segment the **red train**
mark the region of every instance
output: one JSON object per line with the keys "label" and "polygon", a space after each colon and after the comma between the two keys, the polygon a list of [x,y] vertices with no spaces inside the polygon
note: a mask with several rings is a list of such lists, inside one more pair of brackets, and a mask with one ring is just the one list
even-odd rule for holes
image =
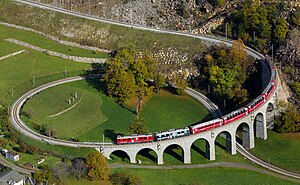
{"label": "red train", "polygon": [[267,87],[262,94],[255,99],[247,105],[220,118],[215,119],[207,122],[201,123],[184,128],[180,129],[174,129],[166,131],[155,133],[155,135],[150,134],[138,135],[117,136],[117,144],[121,144],[140,143],[164,140],[187,136],[191,134],[195,134],[203,132],[209,130],[228,124],[237,120],[241,118],[254,111],[270,98],[276,87],[276,73],[275,68],[272,68],[271,75],[271,80]]}

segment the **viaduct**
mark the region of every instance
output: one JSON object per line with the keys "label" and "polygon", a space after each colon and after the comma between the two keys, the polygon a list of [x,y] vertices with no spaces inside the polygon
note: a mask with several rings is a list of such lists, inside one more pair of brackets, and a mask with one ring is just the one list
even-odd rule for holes
{"label": "viaduct", "polygon": [[[96,149],[102,153],[106,158],[110,159],[111,154],[118,151],[125,152],[128,156],[131,163],[136,163],[136,156],[143,150],[153,150],[156,154],[158,164],[164,164],[164,154],[166,149],[171,146],[178,146],[182,148],[182,159],[185,164],[191,163],[191,148],[194,142],[206,142],[206,148],[205,155],[210,161],[215,160],[215,153],[216,139],[219,134],[226,138],[226,151],[233,155],[236,154],[237,131],[242,129],[242,145],[246,148],[251,149],[255,147],[254,138],[256,137],[265,140],[267,139],[267,119],[269,108],[275,108],[275,101],[277,93],[277,85],[275,90],[268,100],[264,104],[254,111],[240,119],[236,121],[211,130],[193,135],[167,140],[159,141],[148,143],[117,145],[104,145]],[[263,89],[267,86],[271,78],[272,69],[269,63],[265,60],[261,60],[262,68],[262,85]],[[185,92],[196,99],[199,94],[194,91],[189,90]],[[207,106],[211,113],[214,111],[211,107]]]}

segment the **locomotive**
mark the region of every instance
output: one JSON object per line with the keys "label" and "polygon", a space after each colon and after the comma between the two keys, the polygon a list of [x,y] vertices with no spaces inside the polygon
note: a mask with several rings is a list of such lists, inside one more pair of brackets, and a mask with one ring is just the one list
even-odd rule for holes
{"label": "locomotive", "polygon": [[120,144],[143,143],[148,142],[158,141],[182,137],[203,132],[209,130],[228,124],[237,120],[249,114],[259,108],[262,104],[268,100],[274,91],[276,86],[276,72],[274,68],[272,68],[271,73],[271,80],[266,88],[261,95],[256,98],[251,102],[245,106],[226,115],[216,119],[202,123],[197,124],[195,125],[191,125],[185,128],[173,129],[166,131],[156,132],[154,135],[150,134],[136,135],[138,134],[130,135],[118,135],[116,143]]}

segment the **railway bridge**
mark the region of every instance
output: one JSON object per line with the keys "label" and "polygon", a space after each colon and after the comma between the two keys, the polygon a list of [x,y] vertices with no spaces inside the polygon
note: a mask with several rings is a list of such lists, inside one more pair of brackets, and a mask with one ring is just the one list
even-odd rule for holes
{"label": "railway bridge", "polygon": [[[206,151],[202,151],[209,160],[215,160],[215,148],[217,143],[216,138],[220,135],[226,138],[226,151],[233,155],[236,154],[237,139],[239,139],[242,145],[250,150],[255,147],[254,138],[256,137],[265,140],[267,139],[267,117],[271,115],[266,113],[270,111],[270,107],[274,111],[277,92],[277,85],[274,91],[269,98],[269,99],[251,113],[231,123],[203,132],[193,135],[167,140],[145,143],[118,145],[104,145],[96,149],[102,153],[105,157],[110,159],[110,154],[118,152],[122,152],[127,154],[131,163],[136,163],[136,156],[144,150],[151,150],[155,152],[157,157],[157,164],[164,164],[164,156],[165,152],[168,147],[176,146],[182,148],[182,154],[180,157],[185,164],[191,163],[191,148],[195,142],[205,142],[206,147]],[[261,80],[263,89],[265,89],[271,80],[272,70],[274,70],[266,60],[260,60],[262,68],[262,80]],[[201,95],[201,94],[191,89],[189,89],[185,92],[196,99]],[[216,109],[204,104],[212,114]],[[221,115],[214,114],[215,118]],[[237,137],[239,131],[241,136],[242,137]]]}
{"label": "railway bridge", "polygon": [[199,141],[206,143],[206,149],[205,153],[207,158],[210,160],[215,160],[215,155],[216,139],[219,134],[226,138],[226,151],[233,155],[236,154],[236,150],[237,134],[238,130],[242,130],[242,136],[241,141],[243,146],[250,149],[254,148],[255,144],[254,141],[254,137],[262,139],[267,139],[267,123],[266,119],[268,106],[274,106],[275,94],[277,93],[274,93],[273,97],[272,97],[260,107],[256,110],[248,115],[236,121],[211,130],[193,135],[173,139],[154,142],[148,143],[132,144],[120,145],[104,145],[98,148],[97,148],[105,157],[109,158],[112,153],[119,151],[125,152],[128,156],[131,163],[136,163],[136,158],[137,154],[144,150],[152,150],[156,153],[157,159],[157,164],[163,164],[164,154],[167,148],[175,145],[181,147],[183,152],[181,157],[186,165],[187,164],[191,163],[191,148],[194,143]]}

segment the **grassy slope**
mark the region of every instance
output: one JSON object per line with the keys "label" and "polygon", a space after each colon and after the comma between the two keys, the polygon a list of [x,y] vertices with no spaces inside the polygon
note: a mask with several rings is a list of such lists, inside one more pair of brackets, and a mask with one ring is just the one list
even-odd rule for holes
{"label": "grassy slope", "polygon": [[[0,20],[7,22],[30,27],[35,29],[55,36],[64,39],[81,43],[85,43],[112,50],[131,45],[134,45],[141,49],[151,50],[152,49],[156,50],[162,48],[168,48],[170,47],[179,49],[179,50],[193,55],[203,51],[203,43],[197,39],[196,39],[165,34],[160,34],[151,32],[136,30],[108,24],[92,21],[63,14],[32,7],[23,4],[19,5],[7,0],[3,0],[0,4]],[[74,34],[76,35],[72,38],[64,36],[65,32]],[[103,34],[94,34],[100,32]]]}
{"label": "grassy slope", "polygon": [[96,53],[93,51],[74,47],[63,45],[60,44],[45,37],[38,34],[33,33],[33,32],[21,30],[9,27],[2,25],[0,25],[0,38],[1,42],[6,42],[1,40],[3,40],[7,38],[12,38],[17,39],[30,44],[46,49],[69,55],[88,57],[101,58],[106,58],[109,56],[105,53],[101,53],[101,52]]}
{"label": "grassy slope", "polygon": [[262,140],[256,139],[255,142],[255,148],[251,150],[251,152],[260,158],[266,160],[264,161],[269,161],[273,164],[281,167],[295,171],[300,172],[300,161],[299,163],[300,155],[300,133],[294,134],[280,134],[272,131],[268,131],[268,139],[264,141]]}
{"label": "grassy slope", "polygon": [[[116,104],[112,98],[107,97],[103,94],[95,89],[89,86],[86,81],[80,81],[67,84],[48,89],[31,99],[25,105],[24,110],[33,112],[32,121],[38,124],[45,124],[50,126],[57,132],[57,136],[61,138],[79,138],[83,140],[102,140],[102,135],[107,129],[118,133],[127,133],[129,124],[134,120],[135,116],[132,111]],[[163,91],[159,94],[155,94],[148,100],[143,109],[141,115],[149,125],[149,130],[153,132],[167,129],[187,126],[187,125],[203,119],[208,115],[208,111],[197,101],[188,96],[179,96]],[[79,97],[84,96],[82,100],[76,107],[65,113],[53,118],[45,117],[64,110],[69,106],[66,101],[76,90]]]}
{"label": "grassy slope", "polygon": [[294,183],[260,173],[247,170],[238,169],[230,168],[205,168],[203,169],[189,169],[159,170],[150,170],[142,169],[144,170],[136,169],[122,169],[117,171],[125,171],[131,174],[137,175],[142,177],[143,183],[145,185],[162,185],[160,184],[169,185],[188,185],[192,184],[199,185],[212,185],[210,184],[218,185],[216,184],[225,185],[239,185],[243,184],[248,185],[254,185],[258,184],[263,185],[279,185],[296,184]]}
{"label": "grassy slope", "polygon": [[172,95],[168,92],[162,91],[158,94],[154,94],[147,102],[142,109],[141,116],[148,124],[149,130],[153,132],[155,131],[172,129],[173,128],[183,128],[187,126],[195,123],[206,118],[209,114],[208,110],[204,106],[200,104],[196,100],[192,98],[187,95],[182,96]]}

